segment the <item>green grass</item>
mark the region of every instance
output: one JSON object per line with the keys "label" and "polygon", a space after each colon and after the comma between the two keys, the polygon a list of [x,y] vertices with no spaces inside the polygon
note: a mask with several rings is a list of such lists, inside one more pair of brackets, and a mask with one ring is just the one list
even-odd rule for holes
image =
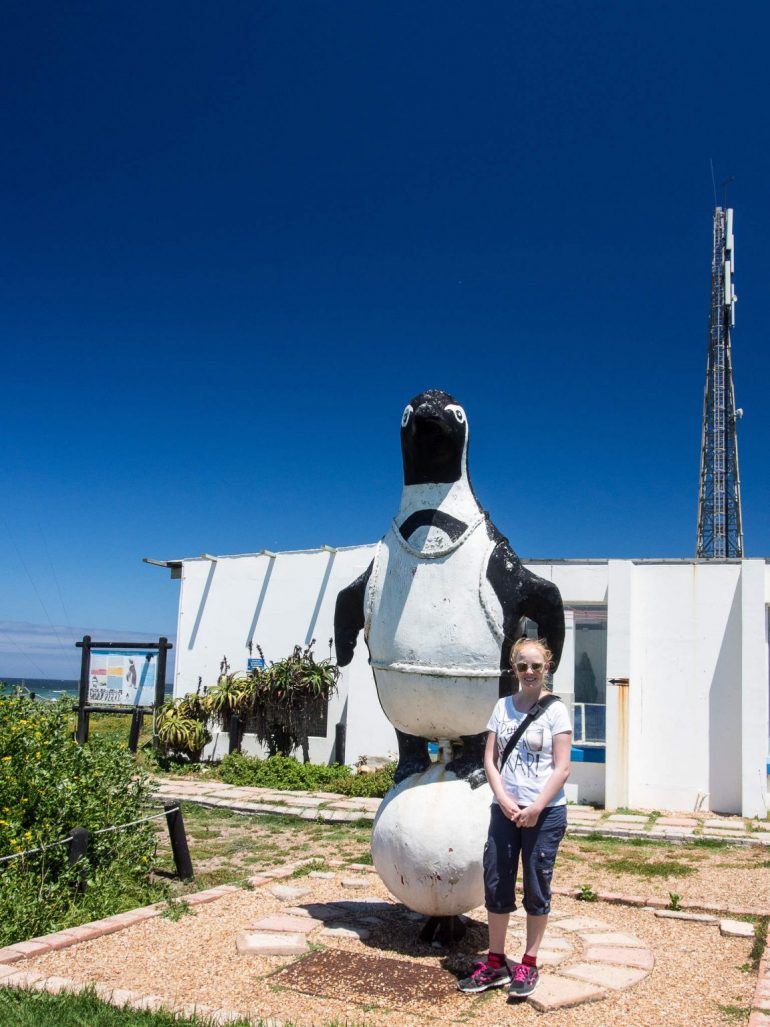
{"label": "green grass", "polygon": [[751,1011],[749,1006],[741,1006],[726,1004],[719,1004],[717,1008],[727,1023],[743,1022],[747,1021]]}
{"label": "green grass", "polygon": [[756,921],[755,936],[749,958],[754,968],[755,972],[758,972],[761,958],[762,959],[767,941],[768,931],[768,926],[770,922],[770,918],[766,917],[761,917]]}
{"label": "green grass", "polygon": [[[77,994],[50,995],[31,991],[0,988],[0,1024],[4,1027],[93,1027],[214,1027],[207,1017],[179,1018],[168,1012],[136,1011],[107,1004],[88,991]],[[335,1019],[317,1027],[373,1027],[370,1021],[340,1021]],[[262,1021],[234,1020],[230,1027],[257,1027]],[[284,1021],[284,1027],[293,1027],[292,1022]]]}
{"label": "green grass", "polygon": [[[10,989],[0,989],[0,1022],[5,1027],[42,1027],[49,1024],[58,1027],[207,1027],[211,1023],[207,1018],[177,1019],[171,1013],[138,1011],[117,1008],[101,1001],[93,993],[87,992],[71,995],[49,995],[42,993]],[[239,1020],[231,1027],[248,1027],[248,1020]]]}
{"label": "green grass", "polygon": [[672,860],[646,861],[641,861],[629,858],[609,859],[602,866],[613,873],[623,873],[645,878],[662,877],[685,877],[697,872],[697,868],[679,863]]}

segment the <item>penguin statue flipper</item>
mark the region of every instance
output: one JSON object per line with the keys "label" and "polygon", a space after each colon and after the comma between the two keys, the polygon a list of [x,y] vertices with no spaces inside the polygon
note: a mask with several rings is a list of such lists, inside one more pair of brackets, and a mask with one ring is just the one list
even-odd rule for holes
{"label": "penguin statue flipper", "polygon": [[528,618],[537,624],[540,636],[544,638],[553,654],[552,670],[556,670],[560,662],[565,636],[565,628],[563,604],[559,590],[553,583],[534,574],[522,566],[521,561],[506,538],[494,529],[498,541],[489,558],[486,575],[502,608],[504,637],[500,658],[500,698],[510,694],[517,683],[510,664],[510,651],[517,640],[523,636],[523,620]]}
{"label": "penguin statue flipper", "polygon": [[[552,670],[558,667],[563,647],[565,634],[563,605],[558,588],[550,582],[533,574],[522,566],[519,558],[506,538],[488,521],[488,530],[498,542],[490,555],[486,576],[501,606],[503,614],[503,641],[500,657],[499,695],[502,699],[516,689],[517,683],[510,664],[510,656],[513,645],[524,633],[524,621],[528,619],[536,622],[540,636],[545,638],[553,654]],[[483,762],[486,731],[475,735],[462,737],[462,752],[452,760],[448,767],[459,777],[468,781],[472,788],[480,786],[486,779]]]}
{"label": "penguin statue flipper", "polygon": [[334,632],[336,659],[339,666],[343,667],[349,665],[353,658],[358,635],[365,625],[365,599],[367,585],[373,569],[373,560],[364,572],[349,585],[340,591],[336,600],[334,620]]}

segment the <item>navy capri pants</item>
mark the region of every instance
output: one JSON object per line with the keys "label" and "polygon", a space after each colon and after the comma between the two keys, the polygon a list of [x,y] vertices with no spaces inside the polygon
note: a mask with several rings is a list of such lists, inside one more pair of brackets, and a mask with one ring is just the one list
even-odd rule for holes
{"label": "navy capri pants", "polygon": [[498,804],[494,803],[491,808],[489,831],[483,858],[486,910],[500,914],[512,913],[516,908],[514,891],[520,857],[523,869],[523,906],[530,915],[545,915],[551,911],[551,881],[557,850],[566,830],[566,805],[546,807],[533,827],[521,828],[505,816]]}

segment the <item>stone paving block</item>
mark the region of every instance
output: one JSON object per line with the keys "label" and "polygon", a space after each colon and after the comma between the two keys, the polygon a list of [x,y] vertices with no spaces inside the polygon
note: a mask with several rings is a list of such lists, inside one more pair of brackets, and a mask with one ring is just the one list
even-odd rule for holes
{"label": "stone paving block", "polygon": [[208,1014],[208,1020],[218,1027],[222,1027],[236,1021],[248,1019],[244,1014],[236,1010],[221,1008],[214,1011]]}
{"label": "stone paving block", "polygon": [[543,946],[538,950],[538,965],[551,968],[558,967],[572,956],[572,952],[559,951]]}
{"label": "stone paving block", "polygon": [[606,992],[602,989],[586,982],[582,982],[553,974],[545,974],[541,978],[537,989],[527,1001],[538,1011],[543,1012],[580,1005],[586,1002],[595,1001],[604,997]]}
{"label": "stone paving block", "polygon": [[351,925],[345,926],[338,924],[331,924],[320,932],[320,937],[337,937],[360,940],[365,940],[369,938],[371,933],[368,929],[361,927],[356,927]]}
{"label": "stone paving block", "polygon": [[326,863],[330,866],[337,867],[342,867],[347,865],[346,861],[340,859],[334,858],[326,859]]}
{"label": "stone paving block", "polygon": [[770,1027],[770,1012],[764,1012],[759,1009],[752,1010],[747,1027]]}
{"label": "stone paving block", "polygon": [[44,975],[36,971],[30,971],[18,970],[2,979],[2,987],[12,987],[28,989],[33,987],[39,981],[44,980]]}
{"label": "stone paving block", "polygon": [[695,828],[687,827],[671,827],[663,825],[654,824],[650,830],[650,834],[658,836],[673,838],[680,838],[689,837],[694,834]]}
{"label": "stone paving block", "polygon": [[340,906],[326,903],[320,903],[314,902],[305,907],[300,906],[294,907],[285,907],[284,911],[286,914],[308,918],[313,918],[318,921],[325,922],[331,920],[338,920],[344,918],[346,914],[346,910]]}
{"label": "stone paving block", "polygon": [[643,824],[647,822],[649,817],[644,815],[626,814],[611,814],[606,819],[608,823],[627,824]]}
{"label": "stone paving block", "polygon": [[645,900],[641,897],[623,893],[603,892],[597,893],[600,900],[608,903],[625,905],[639,907],[643,906]]}
{"label": "stone paving block", "polygon": [[720,935],[728,937],[736,937],[753,938],[755,934],[754,924],[744,921],[725,919],[719,922]]}
{"label": "stone paving block", "polygon": [[715,924],[719,922],[720,917],[706,913],[694,913],[683,911],[662,909],[655,911],[655,916],[667,919],[675,919],[706,924]]}
{"label": "stone paving block", "polygon": [[310,889],[306,887],[298,887],[286,885],[275,885],[268,890],[277,898],[283,901],[296,900],[310,893]]}
{"label": "stone paving block", "polygon": [[44,942],[25,941],[14,944],[13,948],[21,952],[24,958],[31,958],[37,955],[41,955],[52,950],[52,946]]}
{"label": "stone paving block", "polygon": [[762,831],[770,831],[770,821],[751,821],[750,825],[752,829]]}
{"label": "stone paving block", "polygon": [[358,871],[368,872],[372,872],[376,873],[376,869],[373,865],[369,864],[357,863],[348,863],[348,869],[352,869]]}
{"label": "stone paving block", "polygon": [[336,876],[334,872],[320,871],[311,871],[308,875],[309,878],[320,879],[327,880],[332,879]]}
{"label": "stone paving block", "polygon": [[698,824],[698,820],[694,818],[684,817],[669,817],[663,816],[656,819],[656,825],[664,826],[687,827],[696,827]]}
{"label": "stone paving block", "polygon": [[34,986],[36,990],[44,991],[49,994],[60,994],[66,992],[75,992],[78,988],[75,981],[70,978],[54,975],[43,979]]}
{"label": "stone paving block", "polygon": [[4,964],[0,964],[0,980],[12,974],[19,972],[19,968],[14,965]]}
{"label": "stone paving block", "polygon": [[341,885],[346,888],[353,889],[365,889],[370,886],[369,881],[362,877],[363,878],[349,878],[341,880]]}
{"label": "stone paving block", "polygon": [[558,928],[559,931],[576,932],[608,929],[606,922],[587,916],[575,916],[571,917],[566,917],[549,926],[554,929]]}
{"label": "stone paving block", "polygon": [[647,976],[648,970],[619,966],[583,963],[579,963],[560,971],[564,975],[585,981],[598,987],[613,990],[621,990],[632,986]]}
{"label": "stone paving block", "polygon": [[25,954],[15,946],[7,946],[0,949],[0,963],[7,964],[16,963],[25,958]]}
{"label": "stone paving block", "polygon": [[606,931],[608,932],[593,932],[581,933],[580,937],[583,942],[587,944],[602,945],[609,945],[636,948],[641,948],[645,947],[644,943],[638,938],[629,934],[618,932]]}
{"label": "stone paving block", "polygon": [[239,932],[236,937],[236,943],[237,951],[243,955],[249,954],[264,955],[293,955],[306,953],[308,949],[306,938],[303,934],[293,934],[278,932],[271,934],[264,932]]}
{"label": "stone paving block", "polygon": [[294,916],[283,914],[276,914],[264,917],[249,925],[247,931],[254,931],[281,932],[308,934],[322,925],[323,921],[310,917]]}
{"label": "stone paving block", "polygon": [[133,1000],[129,1003],[130,1008],[139,1011],[148,1011],[155,1012],[163,1008],[166,1001],[160,995],[150,994],[138,998]]}
{"label": "stone paving block", "polygon": [[596,945],[587,947],[583,953],[584,960],[588,962],[607,963],[612,965],[629,966],[645,970],[652,970],[654,966],[654,958],[652,952],[646,948],[633,949],[635,948]]}
{"label": "stone paving block", "polygon": [[703,821],[703,826],[705,830],[720,830],[745,831],[745,824],[743,820],[721,819],[712,819]]}

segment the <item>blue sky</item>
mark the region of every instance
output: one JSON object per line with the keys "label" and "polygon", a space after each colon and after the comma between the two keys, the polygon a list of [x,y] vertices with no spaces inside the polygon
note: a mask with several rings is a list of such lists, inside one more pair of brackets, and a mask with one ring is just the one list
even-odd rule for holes
{"label": "blue sky", "polygon": [[[467,408],[471,432],[470,466],[477,494],[522,557],[694,556],[713,197],[709,158],[719,179],[735,175],[737,322],[734,353],[747,555],[770,556],[767,394],[770,142],[766,112],[769,12],[758,4],[578,2],[522,3],[180,3],[150,5],[6,3],[1,14],[0,329],[3,374],[0,539],[0,674],[74,676],[79,662],[70,638],[92,624],[148,636],[174,632],[178,585],[140,559],[368,542],[382,535],[400,491],[399,419],[406,399],[428,386],[451,390]],[[42,659],[28,625],[62,642]]]}

